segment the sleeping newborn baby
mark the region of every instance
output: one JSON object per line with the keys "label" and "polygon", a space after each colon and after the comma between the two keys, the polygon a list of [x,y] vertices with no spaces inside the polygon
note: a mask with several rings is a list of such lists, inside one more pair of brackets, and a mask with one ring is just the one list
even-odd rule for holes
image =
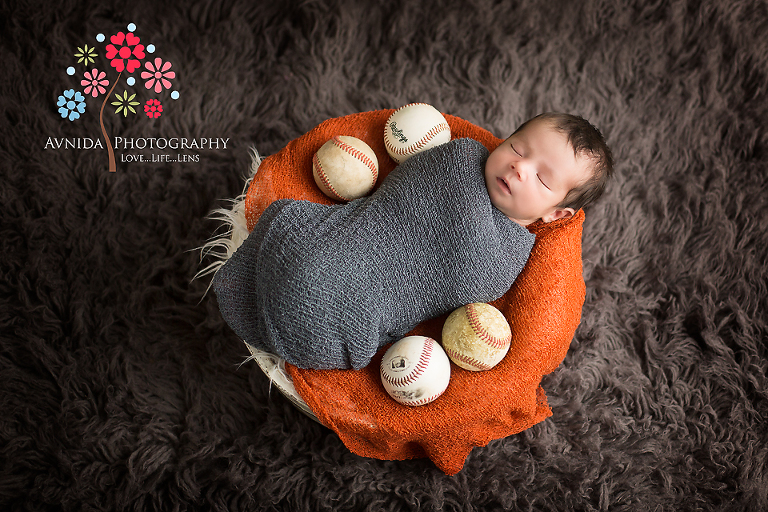
{"label": "sleeping newborn baby", "polygon": [[524,227],[537,220],[548,222],[570,216],[601,193],[611,169],[610,153],[598,131],[582,118],[563,114],[544,114],[526,122],[492,153],[473,139],[458,139],[413,156],[392,171],[373,194],[339,206],[287,199],[275,201],[264,211],[250,235],[214,277],[213,286],[223,318],[242,339],[254,347],[272,353],[301,368],[325,369],[364,368],[381,346],[401,338],[421,322],[473,302],[490,302],[505,294],[523,268],[534,244],[534,236]]}

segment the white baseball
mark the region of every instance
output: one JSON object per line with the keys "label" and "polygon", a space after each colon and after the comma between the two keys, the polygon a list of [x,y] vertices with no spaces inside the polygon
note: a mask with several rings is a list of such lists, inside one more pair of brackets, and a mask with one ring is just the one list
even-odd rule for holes
{"label": "white baseball", "polygon": [[385,353],[381,362],[380,369],[382,383],[389,395],[399,403],[410,406],[420,406],[431,402],[438,398],[447,388],[450,378],[450,362],[446,354],[437,342],[431,338],[422,336],[408,336],[394,343]]}
{"label": "white baseball", "polygon": [[363,141],[355,137],[341,135],[332,137],[314,154],[312,162],[314,180],[323,193],[330,198],[339,201],[350,201],[366,195],[372,190],[378,177],[379,167],[377,158],[373,150]]}
{"label": "white baseball", "polygon": [[511,332],[509,324],[504,316],[497,308],[485,303],[473,303],[458,308],[449,315],[444,324],[442,334],[442,344],[448,356],[457,365],[467,370],[474,371],[488,370],[497,365],[508,352],[511,341]]}
{"label": "white baseball", "polygon": [[384,140],[387,151],[392,158],[399,164],[416,154],[430,148],[451,141],[450,127],[442,114],[433,106],[423,103],[413,103],[401,107],[391,114],[385,125]]}

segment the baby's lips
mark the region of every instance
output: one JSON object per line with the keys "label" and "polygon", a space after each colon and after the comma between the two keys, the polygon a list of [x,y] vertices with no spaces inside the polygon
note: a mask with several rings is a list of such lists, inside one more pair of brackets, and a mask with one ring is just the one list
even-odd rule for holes
{"label": "baby's lips", "polygon": [[507,182],[507,181],[502,178],[497,178],[499,185],[503,192],[508,193],[506,194],[511,194],[511,188]]}

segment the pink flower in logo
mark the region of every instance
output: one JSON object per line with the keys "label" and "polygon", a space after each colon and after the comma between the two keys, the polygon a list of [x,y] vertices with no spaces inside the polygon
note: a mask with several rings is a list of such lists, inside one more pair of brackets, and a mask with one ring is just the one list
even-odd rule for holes
{"label": "pink flower in logo", "polygon": [[81,85],[85,87],[84,91],[86,95],[90,94],[95,97],[106,92],[105,86],[109,86],[109,81],[105,79],[106,73],[102,71],[100,72],[95,68],[90,72],[86,71],[83,80],[81,80]]}
{"label": "pink flower in logo", "polygon": [[156,99],[149,99],[145,105],[144,109],[147,116],[151,118],[157,118],[161,116],[163,109],[160,101]]}
{"label": "pink flower in logo", "polygon": [[170,62],[163,63],[162,59],[158,58],[154,58],[154,66],[152,62],[145,62],[145,67],[148,71],[141,72],[141,79],[148,79],[145,85],[147,89],[151,89],[154,85],[154,92],[158,93],[162,92],[163,88],[167,89],[171,87],[171,83],[169,80],[175,78],[175,72],[171,71],[167,71],[173,66]]}
{"label": "pink flower in logo", "polygon": [[126,69],[129,74],[141,65],[139,59],[145,58],[144,45],[140,44],[140,39],[131,32],[124,34],[122,31],[110,37],[111,44],[107,45],[107,52],[106,57],[111,60],[111,66],[121,73]]}

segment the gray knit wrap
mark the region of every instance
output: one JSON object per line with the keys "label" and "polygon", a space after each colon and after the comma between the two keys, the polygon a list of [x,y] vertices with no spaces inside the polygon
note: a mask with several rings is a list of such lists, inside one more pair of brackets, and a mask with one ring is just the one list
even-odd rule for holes
{"label": "gray knit wrap", "polygon": [[526,263],[534,242],[534,235],[506,217],[491,204],[484,180],[484,167],[489,151],[473,139],[457,139],[412,157],[392,171],[372,195],[341,205],[327,205],[287,199],[276,201],[265,210],[251,234],[215,276],[213,284],[223,318],[239,336],[252,346],[275,354],[298,367],[320,369],[365,367],[381,346],[398,339],[421,322],[473,302],[491,302],[506,293]]}

